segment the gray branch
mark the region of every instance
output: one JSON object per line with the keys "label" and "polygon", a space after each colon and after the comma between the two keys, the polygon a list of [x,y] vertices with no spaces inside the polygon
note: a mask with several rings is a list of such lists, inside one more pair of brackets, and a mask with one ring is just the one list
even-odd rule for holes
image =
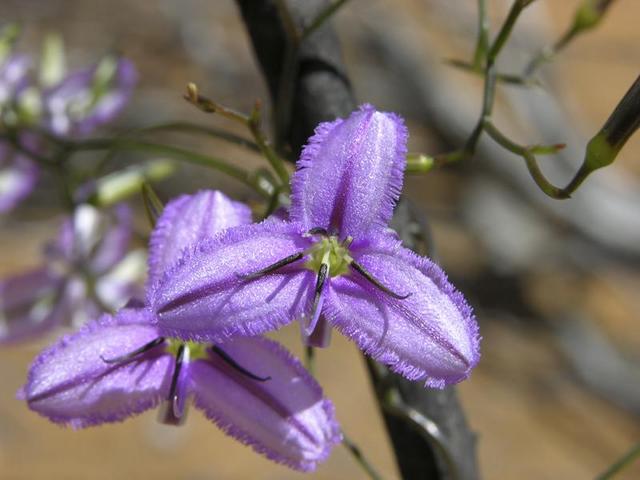
{"label": "gray branch", "polygon": [[[402,476],[406,479],[478,479],[475,449],[475,436],[469,429],[454,389],[438,390],[425,389],[421,383],[410,382],[372,361],[368,363],[372,381]],[[318,123],[348,114],[356,104],[342,61],[337,37],[328,25],[324,25],[307,38],[300,47],[291,116],[290,128],[286,135],[294,158]],[[288,39],[273,1],[237,0],[257,57],[269,86],[272,99],[276,98],[281,78]],[[307,24],[327,2],[319,0],[289,2],[292,17],[299,28]],[[395,222],[406,239],[416,224],[409,209],[399,207]]]}

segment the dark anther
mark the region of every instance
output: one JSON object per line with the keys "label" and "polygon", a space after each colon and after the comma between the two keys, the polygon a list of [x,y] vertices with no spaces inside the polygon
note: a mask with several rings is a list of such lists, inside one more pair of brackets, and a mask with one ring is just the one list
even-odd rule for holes
{"label": "dark anther", "polygon": [[315,227],[306,232],[310,235],[320,235],[327,236],[329,235],[327,230],[325,228],[321,227]]}
{"label": "dark anther", "polygon": [[262,269],[254,273],[246,275],[241,275],[241,278],[245,280],[251,280],[260,277],[264,275],[275,271],[287,265],[297,261],[304,257],[304,252],[298,252],[278,261],[273,264]]}
{"label": "dark anther", "polygon": [[171,382],[168,400],[170,403],[174,415],[177,419],[181,418],[184,412],[179,404],[179,398],[180,392],[178,392],[178,382],[185,354],[186,348],[185,344],[181,344],[178,349],[176,357],[176,361]]}
{"label": "dark anther", "polygon": [[148,351],[164,343],[166,339],[163,337],[158,337],[152,341],[133,351],[124,355],[117,357],[109,359],[104,358],[101,354],[100,358],[106,363],[109,364],[114,364],[124,362],[132,359],[147,352]]}
{"label": "dark anther", "polygon": [[399,300],[403,300],[409,297],[411,293],[405,295],[401,295],[392,291],[369,273],[364,267],[355,261],[350,262],[351,267],[362,276],[376,287],[385,293]]}
{"label": "dark anther", "polygon": [[313,309],[314,313],[317,308],[321,293],[322,293],[323,287],[327,277],[329,267],[326,263],[322,263],[319,270],[318,274],[315,288]]}
{"label": "dark anther", "polygon": [[254,380],[262,382],[270,380],[271,378],[270,376],[262,377],[258,376],[246,369],[240,365],[228,354],[218,346],[213,345],[211,348],[213,352],[220,356],[221,359],[231,367],[238,371],[240,373]]}

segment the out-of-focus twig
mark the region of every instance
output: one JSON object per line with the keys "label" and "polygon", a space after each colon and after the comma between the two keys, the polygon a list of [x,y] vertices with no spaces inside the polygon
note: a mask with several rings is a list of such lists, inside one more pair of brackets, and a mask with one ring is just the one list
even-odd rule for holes
{"label": "out-of-focus twig", "polygon": [[530,78],[542,64],[550,61],[568,45],[580,34],[592,29],[598,25],[601,21],[609,7],[613,4],[614,0],[583,0],[576,10],[572,23],[556,42],[541,49],[530,61],[524,69],[523,78]]}
{"label": "out-of-focus twig", "polygon": [[640,457],[640,442],[637,443],[617,461],[610,467],[604,472],[596,477],[596,480],[610,480],[622,470]]}

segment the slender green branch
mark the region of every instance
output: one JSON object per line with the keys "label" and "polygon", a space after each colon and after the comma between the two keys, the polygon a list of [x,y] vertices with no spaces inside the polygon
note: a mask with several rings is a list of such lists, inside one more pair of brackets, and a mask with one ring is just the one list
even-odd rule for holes
{"label": "slender green branch", "polygon": [[219,129],[202,125],[185,122],[169,122],[139,129],[132,132],[129,136],[135,136],[147,133],[153,133],[165,131],[173,131],[183,133],[189,133],[206,135],[216,139],[220,139],[228,142],[248,149],[255,152],[260,152],[258,145],[250,140],[238,135]]}
{"label": "slender green branch", "polygon": [[283,185],[288,186],[289,182],[289,174],[284,161],[271,146],[261,128],[261,107],[260,102],[256,102],[253,110],[250,115],[246,115],[221,105],[206,97],[199,94],[197,86],[193,83],[189,83],[187,87],[187,92],[184,98],[201,110],[208,113],[216,113],[241,124],[249,129],[259,150],[267,160],[278,176]]}
{"label": "slender green branch", "polygon": [[[540,87],[541,83],[538,79],[515,74],[502,73],[498,72],[496,76],[497,81],[501,83],[526,87]],[[478,75],[484,76],[485,71],[483,67],[479,68],[467,61],[456,59],[446,59],[445,63],[450,66]]]}
{"label": "slender green branch", "polygon": [[583,0],[575,12],[572,24],[569,26],[556,42],[541,49],[530,61],[524,69],[523,77],[528,78],[532,76],[540,66],[549,61],[559,53],[579,35],[597,26],[604,16],[609,7],[613,4],[614,0]]}
{"label": "slender green branch", "polygon": [[309,371],[311,375],[315,377],[315,351],[314,347],[307,345],[305,348],[305,368]]}
{"label": "slender green branch", "polygon": [[637,443],[627,452],[604,472],[596,477],[596,480],[609,480],[640,457],[640,442]]}
{"label": "slender green branch", "polygon": [[[549,196],[556,199],[564,199],[569,197],[570,195],[566,190],[555,186],[548,181],[538,166],[536,158],[532,151],[531,147],[522,146],[512,141],[496,128],[489,119],[485,119],[484,124],[484,129],[491,138],[508,151],[520,156],[524,159],[528,170],[535,182],[542,191]],[[551,151],[554,148],[550,146],[540,147],[536,147]]]}
{"label": "slender green branch", "polygon": [[487,55],[487,62],[494,62],[498,55],[506,43],[511,34],[517,20],[524,9],[536,0],[515,0],[509,12],[505,21],[502,26]]}
{"label": "slender green branch", "polygon": [[383,478],[368,460],[362,452],[362,451],[347,435],[343,429],[342,433],[343,439],[342,443],[356,461],[363,469],[372,480],[382,480]]}
{"label": "slender green branch", "polygon": [[478,0],[478,29],[476,45],[474,52],[472,66],[476,70],[481,71],[484,67],[489,46],[489,23],[486,5],[486,0]]}
{"label": "slender green branch", "polygon": [[305,26],[300,36],[301,41],[308,37],[310,35],[342,7],[349,0],[338,0],[328,4],[324,9],[319,12],[309,25]]}

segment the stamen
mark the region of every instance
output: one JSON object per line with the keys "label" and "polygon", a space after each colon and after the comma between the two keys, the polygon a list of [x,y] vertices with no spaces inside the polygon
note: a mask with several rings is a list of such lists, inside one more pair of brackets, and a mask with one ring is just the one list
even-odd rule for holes
{"label": "stamen", "polygon": [[164,343],[166,339],[163,337],[159,337],[131,352],[121,356],[109,359],[107,359],[100,355],[101,360],[108,364],[114,364],[124,362],[132,359],[147,352],[148,351]]}
{"label": "stamen", "polygon": [[319,269],[314,293],[314,298],[310,321],[305,330],[305,335],[309,336],[314,330],[319,319],[323,301],[323,292],[325,283],[330,269],[329,260],[329,253],[327,252],[324,257]]}
{"label": "stamen", "polygon": [[241,278],[245,280],[250,280],[258,278],[264,275],[275,271],[289,264],[296,262],[304,257],[304,252],[298,252],[278,261],[273,264],[262,269],[254,273],[246,275],[240,275]]}
{"label": "stamen", "polygon": [[354,240],[352,236],[347,236],[342,243],[342,245],[343,247],[348,249],[353,241]]}
{"label": "stamen", "polygon": [[322,263],[319,270],[318,274],[315,288],[313,308],[315,313],[323,288],[324,284],[326,280],[329,269],[329,265],[326,263]]}
{"label": "stamen", "polygon": [[240,373],[254,380],[262,382],[270,380],[271,376],[262,377],[255,374],[246,369],[237,363],[232,357],[219,347],[214,344],[211,348],[213,352],[220,356],[223,361],[236,370]]}
{"label": "stamen", "polygon": [[180,344],[176,357],[176,361],[172,378],[168,399],[171,409],[172,407],[173,414],[176,419],[180,419],[184,413],[184,405],[181,404],[180,399],[180,392],[178,390],[178,383],[183,362],[185,361],[186,344]]}
{"label": "stamen", "polygon": [[411,293],[404,295],[399,294],[394,292],[385,286],[370,273],[361,265],[354,260],[349,263],[351,267],[377,288],[387,294],[397,299],[403,300],[409,297]]}

